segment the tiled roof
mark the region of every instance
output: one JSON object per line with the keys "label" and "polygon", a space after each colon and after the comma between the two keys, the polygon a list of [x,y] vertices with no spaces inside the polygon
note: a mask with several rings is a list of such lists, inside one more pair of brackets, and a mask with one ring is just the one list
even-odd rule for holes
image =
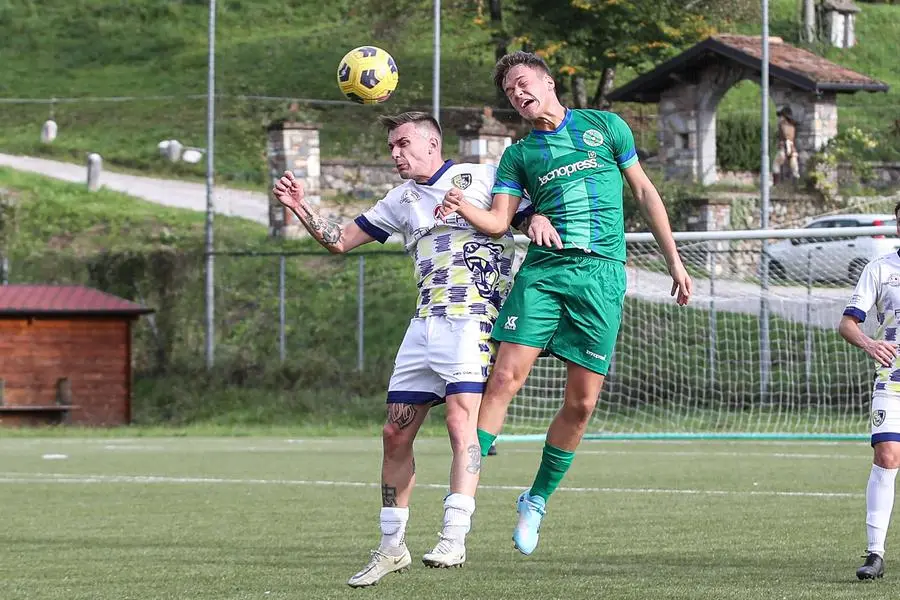
{"label": "tiled roof", "polygon": [[134,316],[154,312],[139,304],[88,287],[73,285],[0,285],[0,315],[113,315]]}
{"label": "tiled roof", "polygon": [[[690,80],[699,70],[713,62],[732,62],[758,74],[762,67],[762,45],[760,36],[718,35],[709,38],[610,93],[608,97],[613,101],[658,102],[661,93],[683,79]],[[809,51],[793,46],[773,37],[769,44],[769,73],[772,80],[786,83],[797,89],[818,93],[825,92],[888,91],[887,84],[827,60]]]}

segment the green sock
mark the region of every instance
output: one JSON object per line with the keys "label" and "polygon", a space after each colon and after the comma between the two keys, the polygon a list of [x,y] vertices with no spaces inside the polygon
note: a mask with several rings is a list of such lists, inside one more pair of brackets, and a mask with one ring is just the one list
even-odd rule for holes
{"label": "green sock", "polygon": [[477,435],[480,447],[482,457],[486,457],[490,448],[493,444],[497,437],[497,436],[481,429],[477,429]]}
{"label": "green sock", "polygon": [[545,501],[549,500],[550,495],[557,489],[563,477],[570,467],[574,457],[574,452],[566,451],[545,443],[541,463],[533,484],[528,495],[542,497]]}

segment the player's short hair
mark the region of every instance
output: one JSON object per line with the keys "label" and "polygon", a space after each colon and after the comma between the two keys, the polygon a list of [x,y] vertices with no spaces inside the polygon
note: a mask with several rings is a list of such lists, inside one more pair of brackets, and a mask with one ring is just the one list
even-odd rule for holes
{"label": "player's short hair", "polygon": [[506,55],[499,59],[495,66],[493,76],[494,82],[497,88],[503,93],[505,93],[503,85],[507,73],[514,67],[518,65],[525,65],[531,68],[538,70],[547,75],[553,77],[545,61],[539,56],[533,53],[521,51],[517,51]]}
{"label": "player's short hair", "polygon": [[437,134],[440,140],[442,137],[442,130],[440,125],[436,119],[429,113],[418,111],[410,111],[395,115],[382,115],[378,117],[378,121],[382,125],[390,132],[404,124],[409,123],[414,123],[417,127],[421,124],[425,124]]}
{"label": "player's short hair", "polygon": [[897,204],[896,204],[893,212],[894,212],[895,219],[900,220],[900,202],[899,200]]}

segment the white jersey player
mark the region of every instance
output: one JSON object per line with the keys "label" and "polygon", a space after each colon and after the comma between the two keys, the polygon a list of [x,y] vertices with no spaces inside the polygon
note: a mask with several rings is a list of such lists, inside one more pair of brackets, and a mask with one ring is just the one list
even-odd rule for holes
{"label": "white jersey player", "polygon": [[[419,293],[415,310],[395,362],[387,393],[388,417],[383,432],[381,543],[366,566],[347,581],[353,588],[373,585],[388,573],[404,570],[412,562],[405,541],[410,496],[416,478],[412,443],[430,407],[445,401],[447,426],[453,455],[450,477],[450,494],[445,498],[443,524],[436,547],[422,558],[431,567],[461,566],[466,560],[465,538],[470,528],[481,461],[476,425],[481,396],[493,359],[494,347],[489,335],[501,304],[511,285],[515,241],[509,231],[496,238],[479,233],[458,215],[442,221],[437,214],[445,195],[451,188],[461,189],[469,202],[490,209],[495,167],[477,164],[457,164],[442,159],[440,126],[428,113],[412,112],[380,119],[388,131],[388,146],[401,178],[406,180],[353,222],[343,226],[323,220],[304,200],[302,188],[289,171],[274,187],[275,196],[294,213],[315,239],[332,252],[342,253],[372,241],[386,242],[391,235],[399,236],[413,259]],[[524,220],[535,218],[528,204],[516,216]]]}
{"label": "white jersey player", "polygon": [[[895,252],[878,258],[866,265],[841,319],[839,332],[849,343],[862,349],[875,361],[876,369],[872,399],[871,426],[871,444],[874,450],[874,457],[866,492],[866,522],[868,543],[865,562],[857,571],[858,579],[875,579],[883,576],[885,540],[894,501],[895,480],[900,464],[900,366],[897,359],[897,336],[900,317],[900,254]],[[877,331],[871,339],[858,325],[865,321],[867,314],[873,307],[878,324]],[[899,203],[895,210],[895,217],[900,210]]]}

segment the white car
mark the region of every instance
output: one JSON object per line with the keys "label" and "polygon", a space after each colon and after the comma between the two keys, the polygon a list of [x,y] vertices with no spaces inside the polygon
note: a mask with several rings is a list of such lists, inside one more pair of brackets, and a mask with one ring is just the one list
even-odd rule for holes
{"label": "white car", "polygon": [[[859,237],[808,237],[779,240],[769,246],[771,276],[775,280],[790,280],[805,281],[809,278],[814,281],[838,281],[855,283],[866,264],[876,258],[900,248],[900,238],[893,236],[863,236]],[[847,214],[815,218],[804,229],[829,229],[845,227],[857,227],[895,225],[895,217],[891,214]]]}

